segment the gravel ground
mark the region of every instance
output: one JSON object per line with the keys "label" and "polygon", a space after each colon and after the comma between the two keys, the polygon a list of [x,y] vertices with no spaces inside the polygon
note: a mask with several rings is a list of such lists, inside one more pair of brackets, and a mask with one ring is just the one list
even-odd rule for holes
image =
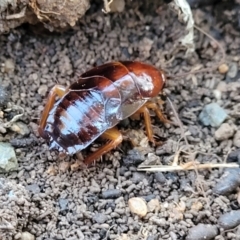
{"label": "gravel ground", "polygon": [[[103,14],[99,6],[93,4],[87,14],[74,29],[61,34],[48,33],[24,26],[0,37],[0,56],[2,85],[10,98],[6,101],[11,104],[11,111],[3,114],[2,118],[9,120],[23,109],[25,113],[20,119],[23,124],[0,135],[0,141],[10,142],[14,145],[19,164],[18,171],[0,175],[0,206],[4,206],[0,213],[0,239],[7,239],[96,239],[145,239],[149,240],[166,239],[239,239],[240,226],[239,211],[240,195],[237,189],[239,185],[238,169],[225,173],[224,178],[233,177],[229,180],[219,180],[225,170],[221,169],[159,173],[138,172],[136,164],[144,160],[146,164],[170,164],[179,149],[186,150],[186,143],[181,137],[181,129],[176,125],[165,126],[153,117],[152,121],[156,138],[162,141],[163,145],[154,147],[146,143],[143,121],[124,121],[118,126],[126,136],[132,138],[139,146],[134,148],[126,141],[88,169],[81,167],[75,157],[66,159],[59,157],[57,153],[49,151],[46,143],[36,133],[37,123],[46,100],[46,95],[50,88],[58,83],[68,86],[79,74],[92,67],[109,61],[126,59],[144,61],[164,70],[176,78],[169,79],[164,90],[173,103],[183,124],[183,129],[191,147],[187,154],[181,153],[178,161],[187,162],[195,159],[201,163],[223,163],[230,152],[229,161],[236,161],[239,155],[240,137],[239,117],[240,105],[239,93],[240,89],[240,36],[237,22],[231,21],[237,14],[239,7],[233,9],[233,3],[221,3],[216,6],[203,7],[193,11],[196,24],[217,39],[226,51],[226,64],[218,68],[218,63],[223,57],[218,45],[213,40],[196,30],[195,34],[196,52],[191,57],[186,57],[177,40],[184,32],[184,27],[167,7],[132,1],[121,14]],[[227,112],[228,116],[223,125],[216,127],[204,126],[199,120],[199,115],[205,105],[216,102]],[[164,110],[168,119],[175,119],[169,104],[164,104]],[[213,70],[192,74],[180,75],[191,71],[208,68]],[[98,146],[97,142],[83,154],[93,150]],[[135,214],[131,208],[132,203],[138,207]],[[223,215],[231,211],[230,215]]]}

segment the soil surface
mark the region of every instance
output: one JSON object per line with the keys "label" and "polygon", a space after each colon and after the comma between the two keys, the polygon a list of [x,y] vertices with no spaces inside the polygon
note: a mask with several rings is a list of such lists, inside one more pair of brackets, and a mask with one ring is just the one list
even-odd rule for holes
{"label": "soil surface", "polygon": [[[216,186],[225,170],[220,168],[156,173],[136,171],[139,164],[170,165],[175,157],[181,163],[196,161],[209,164],[225,162],[229,154],[240,147],[239,119],[240,99],[240,33],[237,18],[240,6],[223,2],[215,6],[204,6],[200,9],[193,10],[196,25],[215,38],[223,48],[226,53],[225,59],[218,44],[212,39],[195,29],[196,52],[187,57],[178,40],[184,34],[184,25],[179,22],[177,16],[165,6],[137,1],[129,1],[123,13],[117,14],[104,14],[99,5],[93,4],[85,16],[74,29],[61,34],[44,32],[39,28],[24,26],[0,37],[0,62],[2,66],[0,77],[8,97],[7,103],[15,107],[11,112],[5,112],[6,107],[2,107],[3,120],[7,121],[19,113],[20,108],[24,108],[24,115],[19,119],[23,124],[19,126],[20,130],[10,129],[0,135],[0,141],[10,142],[14,145],[19,165],[18,170],[0,176],[6,179],[1,182],[0,206],[5,206],[0,218],[5,227],[0,229],[2,239],[27,239],[33,235],[37,239],[122,239],[145,239],[149,240],[164,239],[203,239],[204,235],[209,239],[239,239],[240,223],[239,215],[222,217],[225,213],[239,209],[240,198],[238,192],[239,180],[233,179],[225,182],[216,190]],[[156,140],[162,144],[154,146],[147,142],[143,120],[126,120],[118,125],[127,140],[89,168],[80,165],[76,156],[64,158],[49,149],[47,143],[39,137],[36,131],[38,122],[50,88],[57,84],[69,86],[79,74],[94,66],[107,62],[118,60],[134,60],[143,61],[165,70],[172,78],[168,80],[164,89],[165,95],[170,98],[184,127],[179,127],[170,105],[163,95],[165,104],[162,106],[164,113],[174,124],[162,124],[152,112],[152,123]],[[225,127],[204,126],[198,117],[205,105],[216,102],[229,114],[226,120],[228,131],[224,132]],[[143,205],[147,204],[147,214],[131,212],[127,201],[134,197],[144,198]],[[95,150],[101,143],[100,140],[84,151],[83,155]],[[9,200],[10,189],[17,197]],[[196,70],[206,70],[198,73],[185,74]],[[238,153],[234,152],[233,161],[237,159]],[[225,64],[218,69],[221,59]],[[182,138],[182,130],[185,134],[187,141]],[[128,138],[138,146],[133,147]],[[237,170],[231,174],[239,176]],[[193,227],[199,225],[195,232]]]}

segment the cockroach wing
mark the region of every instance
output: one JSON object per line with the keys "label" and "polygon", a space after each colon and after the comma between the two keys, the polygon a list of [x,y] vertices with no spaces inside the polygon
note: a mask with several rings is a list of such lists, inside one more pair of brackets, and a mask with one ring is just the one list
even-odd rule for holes
{"label": "cockroach wing", "polygon": [[137,111],[140,107],[144,105],[144,104],[147,100],[142,98],[140,94],[139,95],[139,90],[136,85],[131,75],[129,73],[112,83],[116,86],[119,91],[121,95],[121,101],[122,99],[121,105],[122,119],[124,119],[130,116]]}
{"label": "cockroach wing", "polygon": [[101,97],[102,95],[104,105],[104,109],[106,120],[109,126],[109,128],[115,126],[122,118],[122,114],[120,108],[122,102],[121,95],[118,88],[115,86],[111,80],[103,76],[91,76],[89,77],[81,78],[70,86],[70,90],[74,90],[74,91],[82,89],[86,89],[93,90],[101,92]]}
{"label": "cockroach wing", "polygon": [[139,90],[129,70],[125,65],[120,62],[111,62],[94,68],[88,71],[81,75],[83,78],[93,76],[93,75],[105,77],[113,82],[113,84],[119,92],[121,96],[121,114],[118,115],[118,118],[121,117],[121,120],[126,118],[130,116],[140,108],[146,101],[147,100],[142,98]]}
{"label": "cockroach wing", "polygon": [[128,69],[121,63],[119,62],[109,62],[111,63],[107,63],[89,70],[81,75],[82,79],[83,78],[94,76],[101,76],[107,78],[113,82],[117,81],[121,78],[129,73]]}
{"label": "cockroach wing", "polygon": [[85,148],[89,145],[105,131],[114,126],[120,121],[121,117],[120,104],[121,106],[121,95],[111,81],[103,77],[94,77],[85,79],[71,85],[68,92],[56,103],[50,112],[46,123],[45,132],[47,132],[50,137],[50,148],[54,148],[72,155],[73,154]]}

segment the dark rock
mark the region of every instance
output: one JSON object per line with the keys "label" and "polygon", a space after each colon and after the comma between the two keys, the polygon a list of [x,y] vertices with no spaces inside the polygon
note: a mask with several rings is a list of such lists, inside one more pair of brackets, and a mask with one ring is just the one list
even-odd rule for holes
{"label": "dark rock", "polygon": [[122,166],[120,169],[120,172],[119,172],[121,176],[124,176],[125,172],[128,170],[126,166]]}
{"label": "dark rock", "polygon": [[173,183],[178,182],[178,178],[179,179],[176,173],[170,172],[168,173],[166,173],[165,177],[166,175],[166,179],[171,180]]}
{"label": "dark rock", "polygon": [[145,156],[139,151],[137,149],[133,149],[129,151],[128,152],[127,156],[123,157],[123,162],[126,166],[137,165],[141,163],[145,160]]}
{"label": "dark rock", "polygon": [[135,222],[133,222],[133,231],[138,232],[140,231],[141,227],[141,225],[139,223]]}
{"label": "dark rock", "polygon": [[238,162],[239,165],[240,163],[240,149],[236,149],[238,150],[233,151],[229,154],[227,158],[227,162]]}
{"label": "dark rock", "polygon": [[102,198],[106,199],[113,198],[117,198],[121,196],[121,190],[117,189],[108,189],[110,190],[106,190],[102,192]]}
{"label": "dark rock", "polygon": [[106,239],[106,235],[107,231],[106,229],[100,229],[99,236],[100,234],[100,239]]}
{"label": "dark rock", "polygon": [[232,229],[236,227],[236,226],[240,224],[240,210],[236,210],[234,211],[235,210],[231,211],[222,215],[221,217],[220,215],[219,222],[219,226],[223,228],[225,230]]}
{"label": "dark rock", "polygon": [[167,181],[167,180],[162,172],[158,172],[154,173],[154,179],[161,184],[165,184]]}
{"label": "dark rock", "polygon": [[146,202],[150,202],[149,201],[156,198],[156,195],[152,194],[151,195],[141,196],[141,198],[143,198]]}
{"label": "dark rock", "polygon": [[111,202],[107,202],[106,206],[106,210],[108,208],[111,208],[113,211],[116,207],[116,205],[112,200]]}
{"label": "dark rock", "polygon": [[11,88],[9,84],[9,86],[6,86],[2,85],[2,82],[0,78],[0,106],[1,108],[5,106],[6,106],[9,101],[11,96],[10,92]]}
{"label": "dark rock", "polygon": [[237,186],[238,188],[240,185],[240,168],[233,168],[231,169],[227,169],[224,173],[222,177],[213,189],[213,193],[220,195],[227,195],[237,190]]}
{"label": "dark rock", "polygon": [[213,239],[217,236],[218,232],[218,230],[217,226],[208,224],[198,224],[198,225],[193,227],[190,229],[188,234],[186,238],[188,240],[209,240]]}
{"label": "dark rock", "polygon": [[87,196],[86,199],[87,203],[93,204],[94,203],[98,201],[99,200],[98,196],[94,195],[89,195],[91,196]]}

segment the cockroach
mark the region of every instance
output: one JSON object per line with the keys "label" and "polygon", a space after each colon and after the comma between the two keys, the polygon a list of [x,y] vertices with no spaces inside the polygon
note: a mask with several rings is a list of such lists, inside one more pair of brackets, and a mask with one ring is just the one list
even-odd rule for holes
{"label": "cockroach", "polygon": [[[88,156],[84,161],[87,166],[107,152],[111,150],[121,143],[123,138],[116,126],[120,121],[136,114],[143,114],[146,127],[146,132],[150,142],[154,142],[149,109],[152,109],[161,120],[165,119],[157,104],[150,100],[158,95],[163,89],[166,79],[164,72],[150,65],[135,61],[120,61],[118,62],[111,62],[94,68],[84,73],[71,85],[67,88],[61,85],[55,85],[51,90],[48,97],[46,106],[43,111],[39,126],[39,132],[40,136],[49,142],[50,149],[55,149],[68,155],[72,155],[84,149],[100,136],[105,139],[110,141]],[[60,99],[56,100],[57,96]]]}

